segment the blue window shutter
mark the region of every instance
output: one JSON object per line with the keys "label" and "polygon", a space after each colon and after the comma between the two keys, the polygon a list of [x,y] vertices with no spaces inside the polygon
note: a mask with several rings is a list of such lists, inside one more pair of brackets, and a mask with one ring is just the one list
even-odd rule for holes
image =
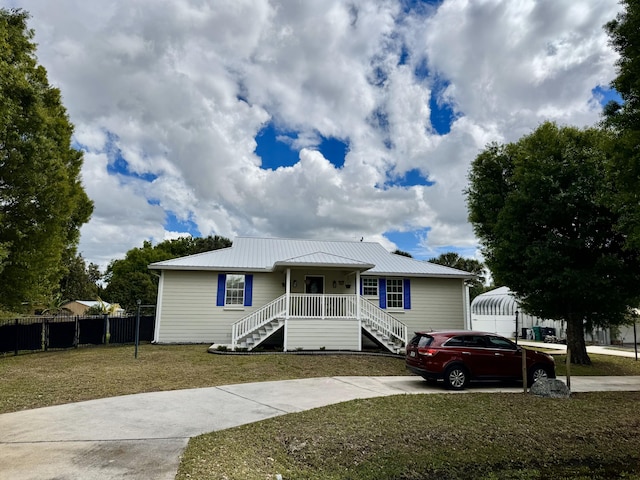
{"label": "blue window shutter", "polygon": [[407,310],[411,309],[411,300],[410,283],[410,279],[406,278],[403,281],[403,297],[404,309]]}
{"label": "blue window shutter", "polygon": [[378,280],[379,284],[379,304],[380,308],[385,309],[386,309],[387,304],[386,300],[386,280],[385,278],[381,278]]}
{"label": "blue window shutter", "polygon": [[244,306],[252,306],[252,301],[253,279],[253,275],[245,275],[245,283],[244,302]]}
{"label": "blue window shutter", "polygon": [[361,296],[365,295],[364,294],[363,289],[363,280],[361,276],[360,281],[360,289],[359,291]]}
{"label": "blue window shutter", "polygon": [[217,298],[216,306],[224,306],[225,304],[226,277],[226,274],[218,274]]}

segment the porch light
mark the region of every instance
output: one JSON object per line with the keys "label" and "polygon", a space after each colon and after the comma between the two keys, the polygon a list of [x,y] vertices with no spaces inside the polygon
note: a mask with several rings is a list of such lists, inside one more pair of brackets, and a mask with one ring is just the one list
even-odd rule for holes
{"label": "porch light", "polygon": [[337,289],[337,282],[338,281],[334,280],[332,285],[333,285],[334,290],[336,287]]}
{"label": "porch light", "polygon": [[297,287],[297,280],[293,280],[293,286],[294,288]]}

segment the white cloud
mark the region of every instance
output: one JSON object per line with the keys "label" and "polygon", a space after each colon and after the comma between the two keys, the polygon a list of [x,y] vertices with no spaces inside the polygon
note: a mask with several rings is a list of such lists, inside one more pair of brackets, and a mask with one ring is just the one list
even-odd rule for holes
{"label": "white cloud", "polygon": [[[472,251],[476,241],[467,220],[463,192],[470,163],[488,141],[514,141],[546,119],[584,126],[597,121],[600,112],[590,90],[613,79],[615,58],[602,27],[620,8],[616,0],[594,0],[586,3],[495,0],[446,0],[436,9],[405,15],[399,1],[304,1],[230,0],[213,4],[192,0],[57,0],[18,0],[32,15],[40,62],[47,68],[51,81],[60,88],[76,132],[76,141],[87,149],[82,179],[96,207],[92,220],[82,228],[81,250],[87,259],[104,265],[147,239],[163,240],[181,234],[165,224],[167,211],[183,221],[193,221],[202,234],[378,239],[391,249],[395,247],[381,235],[387,230],[430,230],[422,247],[426,253],[440,246],[458,246]],[[300,150],[298,164],[272,171],[262,170],[255,152],[257,132],[269,121],[299,135],[291,144]],[[430,123],[430,100],[436,79],[449,82],[444,94],[458,116],[447,135],[436,135]],[[350,142],[344,167],[337,169],[316,150],[321,135]],[[414,168],[436,183],[433,187],[385,187],[391,176],[401,176]],[[123,156],[133,177],[114,174],[114,148]],[[426,64],[431,74],[426,78],[413,75]]]}

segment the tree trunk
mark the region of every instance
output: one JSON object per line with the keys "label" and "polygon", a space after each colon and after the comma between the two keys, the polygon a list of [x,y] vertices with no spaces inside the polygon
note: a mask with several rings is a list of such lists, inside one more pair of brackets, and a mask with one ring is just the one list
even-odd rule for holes
{"label": "tree trunk", "polygon": [[580,316],[570,316],[567,320],[567,346],[571,352],[571,364],[587,365],[591,365],[591,361],[587,352],[585,343],[583,321]]}

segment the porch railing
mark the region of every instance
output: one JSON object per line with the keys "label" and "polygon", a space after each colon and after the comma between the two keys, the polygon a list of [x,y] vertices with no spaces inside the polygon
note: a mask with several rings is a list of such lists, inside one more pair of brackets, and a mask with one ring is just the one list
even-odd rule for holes
{"label": "porch railing", "polygon": [[312,294],[291,294],[290,303],[290,317],[297,318],[356,318],[357,314],[357,297],[354,295],[334,295]]}
{"label": "porch railing", "polygon": [[385,311],[379,308],[378,306],[364,298],[361,298],[361,317],[378,330],[390,338],[394,338],[406,344],[407,340],[407,326]]}

